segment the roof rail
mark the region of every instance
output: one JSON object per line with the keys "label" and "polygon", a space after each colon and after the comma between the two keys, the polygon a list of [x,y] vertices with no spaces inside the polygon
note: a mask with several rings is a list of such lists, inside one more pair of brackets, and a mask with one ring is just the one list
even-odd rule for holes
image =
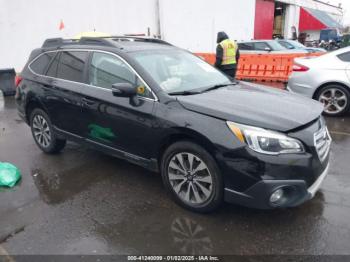
{"label": "roof rail", "polygon": [[46,39],[43,44],[41,48],[59,47],[65,45],[72,45],[76,44],[87,45],[102,45],[115,47],[117,45],[107,39],[96,37],[83,37],[79,39],[72,39],[54,38]]}
{"label": "roof rail", "polygon": [[103,38],[108,38],[115,41],[128,41],[145,42],[156,43],[160,44],[171,45],[171,44],[163,40],[155,38],[144,37],[136,36],[111,36],[109,37],[105,37]]}
{"label": "roof rail", "polygon": [[41,48],[59,47],[65,45],[72,45],[76,44],[87,45],[100,45],[112,47],[117,47],[124,48],[120,45],[118,45],[118,42],[126,41],[145,42],[162,44],[167,45],[171,45],[171,44],[165,41],[160,39],[143,37],[127,36],[111,36],[107,37],[82,37],[79,39],[72,39],[54,38],[46,39],[43,44]]}
{"label": "roof rail", "polygon": [[55,47],[60,46],[66,44],[70,44],[74,43],[74,40],[70,39],[56,38],[49,38],[51,39],[46,39],[43,44],[42,47],[43,48]]}
{"label": "roof rail", "polygon": [[77,42],[78,44],[87,45],[102,45],[107,46],[116,47],[116,44],[115,44],[107,39],[109,38],[99,37],[81,37],[79,41]]}

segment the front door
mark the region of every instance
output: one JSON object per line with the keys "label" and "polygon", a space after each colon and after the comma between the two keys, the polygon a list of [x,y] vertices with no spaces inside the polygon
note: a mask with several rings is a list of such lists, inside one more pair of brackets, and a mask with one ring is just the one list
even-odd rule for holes
{"label": "front door", "polygon": [[[152,93],[137,75],[130,66],[117,56],[109,53],[95,51],[91,55],[90,63],[88,71],[89,86],[86,86],[82,91],[83,110],[86,126],[84,127],[86,139],[91,142],[109,147],[141,157],[148,158],[149,147],[152,146],[147,138],[151,135],[154,121],[153,112],[155,98]],[[130,83],[139,89],[139,95],[133,98],[115,97],[112,93],[112,85],[116,83]]]}

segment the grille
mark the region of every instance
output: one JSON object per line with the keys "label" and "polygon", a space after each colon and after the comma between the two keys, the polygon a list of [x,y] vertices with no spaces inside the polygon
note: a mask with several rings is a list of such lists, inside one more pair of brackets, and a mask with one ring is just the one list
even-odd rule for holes
{"label": "grille", "polygon": [[332,140],[326,126],[322,126],[321,129],[314,134],[314,142],[317,153],[319,158],[322,163],[326,158],[330,149],[331,142]]}

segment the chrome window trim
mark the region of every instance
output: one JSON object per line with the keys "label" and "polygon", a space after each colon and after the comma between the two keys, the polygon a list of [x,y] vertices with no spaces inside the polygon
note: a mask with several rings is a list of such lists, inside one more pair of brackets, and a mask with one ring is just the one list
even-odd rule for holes
{"label": "chrome window trim", "polygon": [[33,74],[41,77],[45,77],[50,79],[57,80],[65,81],[69,83],[73,83],[80,84],[85,86],[108,90],[112,91],[111,89],[97,86],[80,82],[73,81],[60,78],[43,75],[37,73],[32,70],[31,65],[33,63],[39,58],[43,55],[47,53],[58,52],[70,51],[85,52],[96,52],[108,54],[114,56],[119,59],[123,62],[130,68],[133,73],[137,75],[145,85],[146,87],[151,93],[154,98],[151,98],[139,96],[138,97],[144,100],[156,101],[160,101],[156,95],[152,89],[151,89],[147,83],[139,74],[125,59],[114,53],[108,51],[89,49],[63,49],[61,50],[53,50],[44,52],[40,54],[36,57],[28,64],[28,68]]}

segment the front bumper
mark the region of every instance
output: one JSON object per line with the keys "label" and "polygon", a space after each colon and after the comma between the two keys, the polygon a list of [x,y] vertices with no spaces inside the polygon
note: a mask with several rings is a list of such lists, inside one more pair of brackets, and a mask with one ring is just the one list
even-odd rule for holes
{"label": "front bumper", "polygon": [[[225,188],[225,201],[242,205],[254,208],[263,209],[268,209],[290,207],[297,206],[314,197],[328,173],[329,167],[329,163],[326,168],[313,184],[309,188],[304,180],[262,180],[258,182],[254,185],[243,192],[238,192],[228,188]],[[270,197],[273,192],[282,188],[285,193],[284,199],[278,204],[272,204],[270,201]]]}

